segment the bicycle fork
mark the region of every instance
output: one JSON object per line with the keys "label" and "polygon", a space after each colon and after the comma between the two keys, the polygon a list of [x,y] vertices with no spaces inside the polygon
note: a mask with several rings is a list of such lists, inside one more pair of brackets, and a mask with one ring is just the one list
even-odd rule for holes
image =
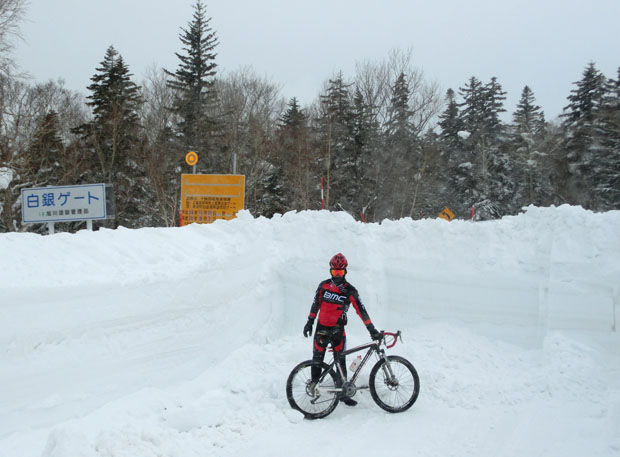
{"label": "bicycle fork", "polygon": [[394,388],[398,387],[399,383],[392,369],[389,359],[385,354],[385,350],[380,350],[380,357],[384,362],[381,368],[383,372],[386,383],[390,388]]}

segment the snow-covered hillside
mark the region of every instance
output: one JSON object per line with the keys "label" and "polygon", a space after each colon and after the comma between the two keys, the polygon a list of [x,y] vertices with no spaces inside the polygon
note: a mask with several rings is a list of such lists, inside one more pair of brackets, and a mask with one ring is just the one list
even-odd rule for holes
{"label": "snow-covered hillside", "polygon": [[[472,456],[618,456],[620,447],[620,211],[599,214],[564,205],[558,208],[528,208],[524,214],[489,222],[429,220],[361,224],[343,213],[315,212],[290,213],[270,219],[254,218],[245,210],[233,221],[168,229],[104,230],[47,236],[11,233],[0,235],[0,457],[136,457],[361,455]],[[405,356],[416,366],[421,378],[421,394],[415,405],[405,413],[392,415],[376,406],[367,392],[358,393],[355,409],[340,404],[334,413],[321,421],[308,421],[287,405],[285,379],[297,362],[311,357],[311,341],[301,334],[317,284],[328,275],[328,260],[335,252],[344,252],[350,263],[348,278],[358,289],[377,328],[403,331],[404,342],[388,352]],[[367,342],[367,333],[358,318],[350,312],[348,331],[350,345]]]}

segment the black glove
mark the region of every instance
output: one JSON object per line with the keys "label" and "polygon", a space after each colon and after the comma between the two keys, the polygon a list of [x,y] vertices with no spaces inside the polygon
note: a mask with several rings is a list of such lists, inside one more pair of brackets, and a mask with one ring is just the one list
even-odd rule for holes
{"label": "black glove", "polygon": [[311,335],[312,333],[313,324],[314,320],[310,318],[309,318],[307,322],[304,327],[303,332],[304,336],[307,337]]}
{"label": "black glove", "polygon": [[369,324],[367,327],[368,332],[369,330],[370,335],[373,340],[380,340],[382,337],[383,336],[381,332],[377,330],[373,324]]}

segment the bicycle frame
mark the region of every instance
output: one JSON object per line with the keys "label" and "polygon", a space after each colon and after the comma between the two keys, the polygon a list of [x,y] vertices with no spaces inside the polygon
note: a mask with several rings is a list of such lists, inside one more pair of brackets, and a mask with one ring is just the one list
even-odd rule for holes
{"label": "bicycle frame", "polygon": [[[395,333],[387,332],[383,332],[383,336],[381,340],[357,346],[353,348],[339,352],[334,352],[334,357],[325,370],[321,373],[320,378],[321,383],[329,371],[333,369],[335,365],[338,372],[343,380],[343,386],[338,388],[326,389],[327,392],[342,392],[347,388],[355,385],[355,390],[366,389],[370,386],[364,386],[356,387],[355,383],[361,371],[370,358],[372,354],[377,354],[379,358],[386,361],[385,365],[389,372],[390,377],[394,377],[389,362],[385,354],[385,349],[381,348],[382,343],[387,350],[394,346],[400,337],[402,342],[401,331]],[[365,355],[351,377],[346,379],[340,363],[339,364],[340,357],[359,352],[365,349],[368,349]],[[388,344],[386,338],[393,338],[393,341]]]}

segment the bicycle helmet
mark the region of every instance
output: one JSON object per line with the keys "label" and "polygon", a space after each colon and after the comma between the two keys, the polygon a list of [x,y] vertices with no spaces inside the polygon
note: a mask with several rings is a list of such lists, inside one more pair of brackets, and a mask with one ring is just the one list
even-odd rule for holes
{"label": "bicycle helmet", "polygon": [[330,261],[329,264],[331,269],[346,269],[348,265],[348,263],[346,257],[341,253],[337,253],[339,254],[334,255]]}

